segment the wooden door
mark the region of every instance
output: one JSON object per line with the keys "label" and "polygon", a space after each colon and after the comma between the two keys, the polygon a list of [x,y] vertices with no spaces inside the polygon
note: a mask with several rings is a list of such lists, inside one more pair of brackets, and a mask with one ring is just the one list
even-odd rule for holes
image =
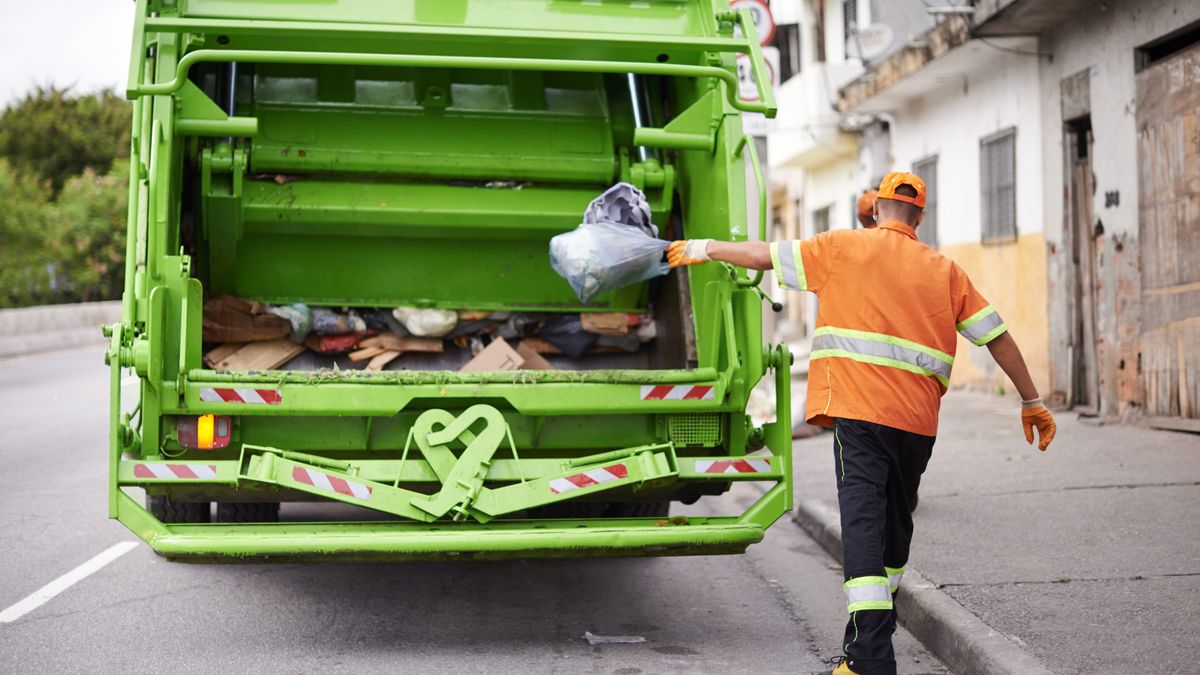
{"label": "wooden door", "polygon": [[[1099,410],[1099,383],[1097,359],[1096,298],[1095,269],[1095,228],[1092,210],[1093,186],[1093,174],[1089,152],[1073,153],[1071,176],[1072,257],[1075,268],[1075,298],[1073,319],[1071,403],[1086,412],[1095,413]],[[1076,132],[1087,136],[1083,139],[1086,149],[1091,150],[1091,129]]]}
{"label": "wooden door", "polygon": [[1142,279],[1141,330],[1142,371],[1146,414],[1152,418],[1178,418],[1178,423],[1161,420],[1168,426],[1198,426],[1184,421],[1200,419],[1200,398],[1196,383],[1200,375],[1200,45],[1195,45],[1146,68],[1135,77],[1138,133],[1140,266]]}

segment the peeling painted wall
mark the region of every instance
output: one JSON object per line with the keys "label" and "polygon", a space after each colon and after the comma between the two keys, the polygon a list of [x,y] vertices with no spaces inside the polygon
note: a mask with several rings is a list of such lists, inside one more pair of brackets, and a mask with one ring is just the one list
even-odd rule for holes
{"label": "peeling painted wall", "polygon": [[[1013,245],[995,246],[972,243],[943,246],[940,251],[963,267],[979,290],[1003,317],[1011,333],[1020,346],[1036,386],[1044,392],[1048,385],[1048,352],[1046,347],[1048,335],[1045,311],[1047,295],[1045,241],[1041,233],[1022,234]],[[960,336],[950,385],[992,386],[1009,390],[1011,386],[1008,379],[997,366],[986,349],[974,346]]]}
{"label": "peeling painted wall", "polygon": [[[938,178],[936,202],[940,252],[961,264],[982,294],[1000,311],[1023,352],[1036,385],[1043,391],[1048,385],[1047,278],[1042,198],[1041,105],[1036,59],[989,48],[977,59],[964,60],[964,72],[946,78],[945,85],[893,112],[891,136],[895,168],[909,170],[915,162],[936,155]],[[1010,242],[982,244],[980,140],[1006,128],[1016,128],[1016,195],[1018,239]],[[989,352],[960,339],[951,385],[1010,387],[1006,376],[995,366]]]}
{"label": "peeling painted wall", "polygon": [[1090,78],[1090,111],[1094,142],[1092,164],[1096,182],[1091,207],[1099,235],[1096,239],[1097,335],[1101,414],[1113,416],[1123,414],[1130,405],[1140,405],[1144,399],[1143,381],[1139,373],[1141,306],[1141,282],[1138,207],[1138,144],[1134,68],[1135,48],[1200,19],[1200,4],[1191,0],[1110,0],[1085,10],[1042,37],[1041,51],[1053,54],[1053,61],[1040,60],[1043,124],[1043,219],[1046,224],[1051,380],[1052,390],[1066,391],[1071,373],[1067,349],[1071,333],[1070,316],[1073,288],[1065,207],[1066,191],[1061,80],[1084,70]]}

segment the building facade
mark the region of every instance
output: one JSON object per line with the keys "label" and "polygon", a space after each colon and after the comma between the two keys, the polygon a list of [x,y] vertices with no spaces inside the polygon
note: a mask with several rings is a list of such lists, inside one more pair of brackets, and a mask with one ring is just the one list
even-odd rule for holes
{"label": "building facade", "polygon": [[[937,24],[869,67],[839,91],[839,111],[860,120],[860,147],[877,146],[869,154],[890,156],[895,167],[913,170],[929,182],[929,215],[921,237],[961,264],[1002,314],[1022,346],[1039,387],[1054,402],[1111,417],[1137,413],[1160,425],[1200,429],[1200,374],[1200,145],[1194,141],[1200,127],[1200,4],[1183,0],[1059,0],[979,0],[971,7],[948,7],[935,11]],[[962,344],[953,383],[1003,386],[1006,381],[985,353]]]}

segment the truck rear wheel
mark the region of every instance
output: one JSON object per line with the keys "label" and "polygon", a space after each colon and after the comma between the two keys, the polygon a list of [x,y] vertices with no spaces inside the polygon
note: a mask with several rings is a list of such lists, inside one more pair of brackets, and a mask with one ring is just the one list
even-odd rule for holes
{"label": "truck rear wheel", "polygon": [[162,523],[205,523],[211,521],[211,504],[207,502],[190,502],[176,501],[165,495],[146,495],[146,506],[148,511]]}
{"label": "truck rear wheel", "polygon": [[217,506],[216,517],[217,522],[242,523],[264,523],[277,522],[279,518],[280,504],[276,502],[233,502],[225,503],[219,502]]}

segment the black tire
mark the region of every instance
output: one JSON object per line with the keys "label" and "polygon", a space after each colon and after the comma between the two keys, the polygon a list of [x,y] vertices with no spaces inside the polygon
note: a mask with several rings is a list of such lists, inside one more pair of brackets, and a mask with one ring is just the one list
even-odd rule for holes
{"label": "black tire", "polygon": [[211,521],[211,502],[189,502],[175,501],[165,495],[146,495],[146,506],[148,511],[162,523],[206,523]]}
{"label": "black tire", "polygon": [[614,518],[637,518],[646,517],[665,518],[669,517],[670,501],[658,501],[614,502],[609,503],[605,515]]}
{"label": "black tire", "polygon": [[280,506],[279,502],[233,502],[227,503],[217,502],[216,518],[217,522],[240,523],[269,523],[278,522],[279,518]]}

